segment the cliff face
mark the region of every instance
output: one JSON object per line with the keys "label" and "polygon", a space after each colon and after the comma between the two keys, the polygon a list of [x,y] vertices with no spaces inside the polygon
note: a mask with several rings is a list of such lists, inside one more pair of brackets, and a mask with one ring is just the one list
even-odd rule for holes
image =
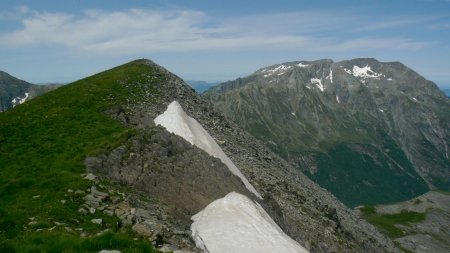
{"label": "cliff face", "polygon": [[349,61],[335,62],[324,60],[309,62],[293,62],[275,65],[261,69],[249,76],[221,84],[207,91],[203,96],[230,119],[262,141],[272,150],[300,169],[312,179],[330,191],[349,206],[367,204],[388,203],[408,199],[421,194],[430,188],[449,189],[450,185],[449,135],[450,131],[450,101],[436,86],[399,62],[384,63],[371,59],[355,59]]}

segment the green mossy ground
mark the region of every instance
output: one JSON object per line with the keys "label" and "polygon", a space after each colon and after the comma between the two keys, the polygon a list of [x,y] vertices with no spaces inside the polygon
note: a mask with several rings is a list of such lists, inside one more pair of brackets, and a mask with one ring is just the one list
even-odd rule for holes
{"label": "green mossy ground", "polygon": [[[110,150],[126,140],[134,134],[134,130],[122,126],[105,113],[108,108],[125,106],[127,99],[139,100],[144,83],[148,92],[156,93],[156,85],[164,80],[165,75],[147,65],[144,61],[136,61],[70,84],[25,103],[9,111],[0,114],[0,252],[96,252],[104,248],[124,249],[122,252],[152,252],[148,242],[133,240],[133,234],[117,226],[118,219],[101,214],[82,216],[77,212],[79,206],[83,201],[82,197],[68,196],[67,189],[77,189],[86,190],[90,185],[89,181],[82,179],[81,174],[86,172],[83,163],[85,157]],[[60,222],[73,229],[80,228],[91,236],[105,229],[112,231],[102,235],[82,238],[75,232],[68,232],[61,226],[55,226],[55,222]],[[103,218],[104,225],[96,225],[89,221],[93,218]],[[31,220],[38,222],[29,226]],[[60,200],[66,200],[65,205]]]}
{"label": "green mossy ground", "polygon": [[374,225],[387,235],[392,238],[396,238],[400,237],[405,236],[405,232],[394,225],[403,225],[408,226],[412,223],[416,223],[424,220],[426,217],[425,213],[420,213],[409,211],[403,211],[397,214],[377,214],[376,209],[372,206],[366,206],[360,209],[367,221]]}

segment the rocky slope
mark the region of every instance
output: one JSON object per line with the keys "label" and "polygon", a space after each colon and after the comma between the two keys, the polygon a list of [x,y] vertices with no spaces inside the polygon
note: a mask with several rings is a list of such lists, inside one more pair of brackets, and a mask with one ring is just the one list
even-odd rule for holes
{"label": "rocky slope", "polygon": [[262,141],[271,149],[307,174],[312,179],[330,191],[350,207],[365,204],[390,203],[412,198],[425,192],[430,188],[450,189],[450,154],[448,141],[450,137],[450,101],[436,86],[399,62],[382,63],[374,59],[355,59],[349,61],[335,62],[328,60],[292,62],[270,66],[259,70],[249,76],[221,84],[207,91],[203,96],[230,119]]}
{"label": "rocky slope", "polygon": [[32,84],[14,77],[5,72],[0,71],[0,112],[5,111],[32,98],[40,95],[49,91],[57,88],[61,86],[57,84],[39,85]]}
{"label": "rocky slope", "polygon": [[[0,176],[0,249],[12,251],[59,251],[71,249],[75,251],[98,252],[103,246],[128,252],[149,252],[142,244],[142,238],[151,241],[155,247],[165,252],[181,250],[196,251],[190,232],[191,218],[213,201],[233,192],[240,193],[257,202],[288,235],[311,252],[399,252],[391,240],[384,236],[327,192],[215,110],[179,78],[149,60],[138,60],[81,80],[45,94],[0,115],[1,165]],[[221,161],[177,135],[171,134],[164,127],[155,125],[154,119],[163,113],[173,101],[177,101],[188,116],[192,117],[207,131],[236,166],[261,195],[262,200],[249,192],[239,177],[235,176]],[[113,237],[107,245],[100,240]]]}

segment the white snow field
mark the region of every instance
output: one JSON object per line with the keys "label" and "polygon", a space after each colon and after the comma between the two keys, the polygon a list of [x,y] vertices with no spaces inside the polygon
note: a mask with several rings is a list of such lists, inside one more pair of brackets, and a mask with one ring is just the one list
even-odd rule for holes
{"label": "white snow field", "polygon": [[231,192],[223,198],[215,200],[204,209],[192,217],[193,222],[191,226],[192,235],[197,247],[208,253],[280,253],[304,253],[309,252],[299,244],[284,233],[281,229],[264,210],[261,206],[242,194]]}
{"label": "white snow field", "polygon": [[205,151],[209,154],[221,160],[229,169],[233,174],[240,178],[248,190],[254,194],[259,198],[262,199],[261,195],[256,190],[247,179],[223,151],[220,147],[203,127],[193,118],[187,115],[177,101],[173,101],[164,113],[158,116],[154,120],[155,124],[163,126],[170,132],[180,136],[187,141]]}

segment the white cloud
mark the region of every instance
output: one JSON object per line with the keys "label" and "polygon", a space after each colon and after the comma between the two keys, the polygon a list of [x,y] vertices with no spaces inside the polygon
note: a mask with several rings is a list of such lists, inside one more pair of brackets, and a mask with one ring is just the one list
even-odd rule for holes
{"label": "white cloud", "polygon": [[330,34],[326,31],[345,31],[349,23],[355,22],[359,17],[347,14],[328,12],[307,12],[285,13],[244,17],[226,20],[215,20],[202,12],[189,10],[154,11],[138,9],[111,12],[96,10],[88,10],[79,16],[65,13],[33,12],[26,7],[22,7],[17,10],[21,15],[28,14],[26,18],[21,19],[22,27],[16,31],[0,33],[0,45],[9,47],[46,46],[58,46],[82,53],[108,55],[124,55],[136,53],[175,52],[186,52],[210,50],[218,51],[259,49],[274,50],[342,51],[356,49],[402,49],[421,48],[426,46],[430,43],[398,38],[349,38],[321,37],[316,34]]}
{"label": "white cloud", "polygon": [[438,42],[426,41],[414,41],[414,40],[397,37],[391,38],[363,38],[351,39],[340,43],[324,45],[316,51],[335,51],[339,52],[342,51],[361,50],[382,49],[386,49],[395,50],[402,49],[415,50],[427,47],[437,43]]}
{"label": "white cloud", "polygon": [[11,11],[5,10],[1,10],[0,13],[0,20],[18,20],[22,18],[24,18],[22,17],[30,12],[30,11],[29,7],[25,5],[20,5],[15,8],[15,9]]}
{"label": "white cloud", "polygon": [[416,26],[422,24],[448,17],[448,15],[443,16],[439,16],[400,16],[384,20],[376,20],[371,23],[362,26],[357,29],[357,31],[372,31],[389,29],[409,26],[416,25]]}

